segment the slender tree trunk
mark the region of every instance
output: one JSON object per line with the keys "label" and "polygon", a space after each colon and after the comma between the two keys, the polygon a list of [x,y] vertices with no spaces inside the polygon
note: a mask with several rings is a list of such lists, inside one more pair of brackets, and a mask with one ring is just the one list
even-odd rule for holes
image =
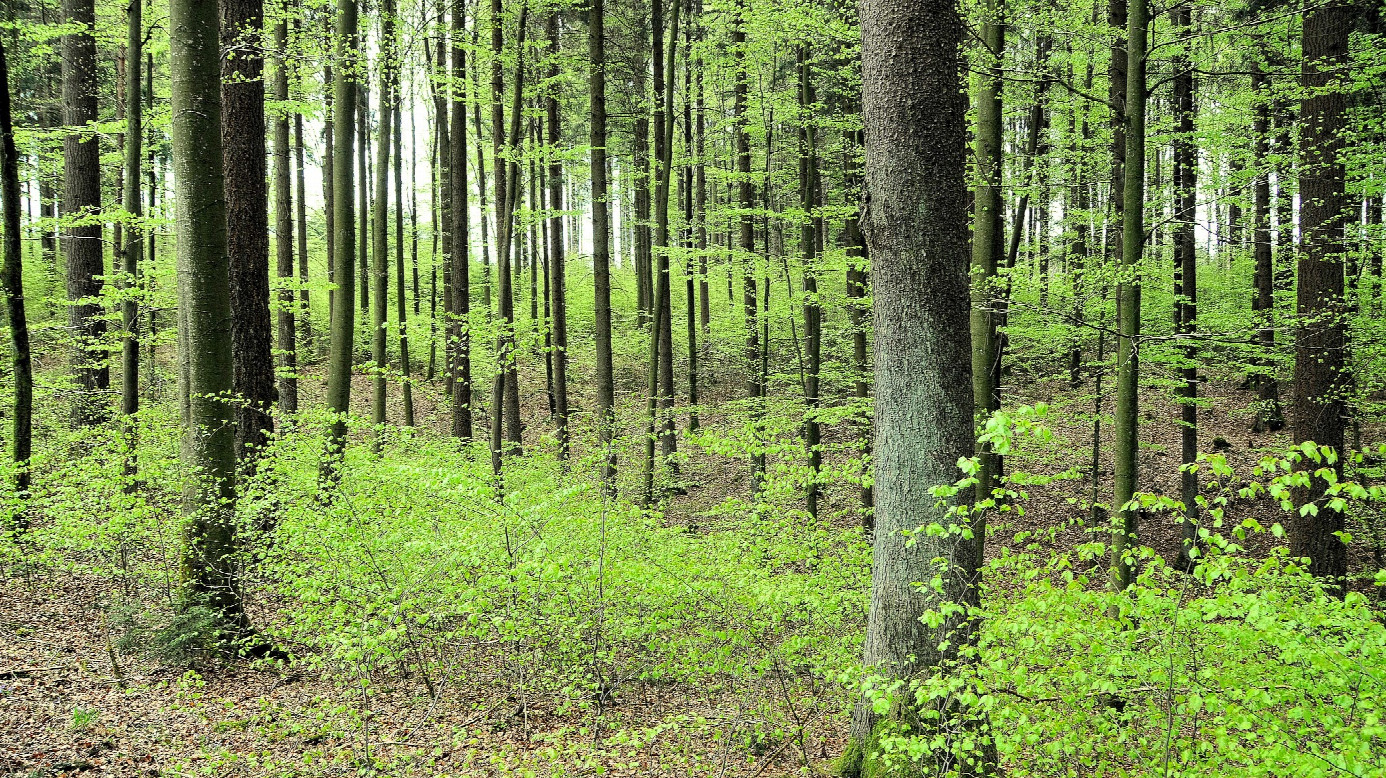
{"label": "slender tree trunk", "polygon": [[324,66],[323,74],[325,110],[324,133],[324,161],[321,168],[323,182],[325,237],[327,264],[329,331],[329,350],[332,337],[332,324],[335,320],[335,302],[339,296],[336,290],[336,259],[337,233],[335,227],[335,187],[334,170],[336,166],[335,139],[335,78],[332,67]]}
{"label": "slender tree trunk", "polygon": [[1116,589],[1123,590],[1131,583],[1133,573],[1128,550],[1136,534],[1136,510],[1126,507],[1135,494],[1139,478],[1138,457],[1138,340],[1140,333],[1140,285],[1138,275],[1144,248],[1144,177],[1145,169],[1146,43],[1149,18],[1147,0],[1131,0],[1127,12],[1127,80],[1125,110],[1126,148],[1124,164],[1122,245],[1122,273],[1118,291],[1118,321],[1117,390],[1115,429],[1114,509],[1118,511],[1118,522],[1111,547],[1111,580]]}
{"label": "slender tree trunk", "polygon": [[[563,189],[564,183],[563,166],[557,152],[562,140],[560,108],[556,88],[551,88],[546,97],[545,104],[550,160],[548,169],[549,201],[549,267],[552,310],[550,329],[552,335],[555,414],[560,458],[566,460],[570,454],[567,370],[568,360],[565,245],[562,212],[564,208]],[[549,74],[551,83],[557,83],[560,73],[561,30],[559,14],[556,10],[549,17],[546,30],[552,59]]]}
{"label": "slender tree trunk", "polygon": [[749,85],[746,63],[745,0],[735,0],[732,41],[735,76],[733,113],[736,163],[738,178],[738,203],[742,213],[739,219],[739,247],[743,269],[743,305],[745,320],[745,363],[747,392],[752,406],[752,424],[757,430],[753,436],[751,462],[751,485],[753,494],[759,494],[763,486],[765,470],[765,455],[761,447],[759,430],[764,404],[763,383],[760,376],[761,350],[758,313],[754,222],[751,214],[754,204],[751,168],[750,140],[747,130],[748,119]]}
{"label": "slender tree trunk", "polygon": [[332,423],[327,456],[327,475],[336,477],[336,463],[344,451],[346,428],[346,415],[349,411],[355,318],[356,235],[354,149],[357,92],[354,71],[359,53],[357,0],[337,0],[336,33],[334,37],[336,68],[334,83],[334,109],[337,120],[333,127],[333,207],[336,230],[329,236],[336,244],[335,252],[337,303],[332,306],[330,345],[326,398],[328,409],[336,415]]}
{"label": "slender tree trunk", "polygon": [[[864,221],[872,259],[876,370],[876,480],[878,501],[864,665],[891,678],[910,679],[923,674],[950,673],[976,634],[970,606],[978,605],[977,573],[981,561],[982,531],[908,539],[905,532],[930,521],[949,522],[932,488],[957,481],[957,459],[974,455],[974,404],[968,381],[971,364],[965,167],[966,109],[960,77],[963,28],[954,3],[935,0],[864,0],[861,9],[867,208]],[[984,774],[993,767],[994,751],[986,734],[957,761],[956,751],[977,734],[976,712],[964,709],[946,710],[942,723],[922,721],[908,680],[884,718],[865,697],[858,699],[842,764],[847,775],[875,775],[885,769],[876,753],[880,736],[886,733],[950,739],[946,747],[925,755],[920,774],[960,767],[964,775]],[[923,614],[945,612],[938,627],[927,626]],[[946,602],[965,606],[954,611],[941,608]],[[920,587],[913,582],[932,579],[937,585]],[[958,722],[971,731],[955,735]],[[940,574],[937,559],[950,560]]]}
{"label": "slender tree trunk", "polygon": [[450,107],[450,146],[451,204],[450,208],[453,251],[452,300],[451,308],[455,319],[449,330],[455,339],[455,355],[456,373],[451,394],[453,435],[467,441],[473,437],[470,317],[470,213],[467,174],[467,149],[466,103],[461,99],[461,90],[466,78],[465,50],[461,45],[465,38],[465,16],[462,2],[455,0],[452,13],[452,72],[455,82]]}
{"label": "slender tree trunk", "polygon": [[[1179,389],[1181,416],[1181,499],[1185,507],[1179,564],[1182,569],[1193,570],[1192,553],[1197,542],[1197,519],[1198,475],[1192,468],[1198,455],[1197,354],[1193,339],[1196,331],[1197,301],[1197,271],[1195,229],[1197,194],[1197,155],[1194,112],[1196,108],[1194,73],[1187,52],[1181,49],[1173,58],[1173,104],[1176,135],[1173,151],[1174,215],[1174,319],[1176,334],[1186,339],[1182,352],[1184,363],[1180,369],[1182,384]],[[1190,35],[1191,11],[1187,4],[1170,10],[1171,21],[1181,37]]]}
{"label": "slender tree trunk", "polygon": [[[129,451],[126,465],[127,477],[133,477],[135,465],[133,417],[139,409],[139,375],[140,371],[139,308],[138,287],[144,249],[144,231],[139,224],[143,214],[141,194],[143,150],[143,105],[141,98],[144,32],[142,18],[142,0],[131,0],[127,7],[127,39],[128,85],[126,108],[127,123],[125,140],[123,208],[131,217],[124,244],[121,248],[123,263],[123,282],[131,292],[122,301],[122,408]],[[27,331],[23,336],[27,347]]]}
{"label": "slender tree trunk", "polygon": [[[415,426],[408,333],[408,299],[406,285],[404,251],[405,253],[403,166],[403,113],[410,110],[411,106],[408,102],[402,103],[402,91],[397,70],[392,88],[395,103],[400,108],[392,112],[394,121],[393,134],[393,181],[396,198],[394,213],[395,238],[396,310],[400,356],[402,401],[405,427]],[[412,249],[415,303],[417,307],[418,273],[416,239]],[[413,149],[411,136],[411,155]]]}
{"label": "slender tree trunk", "polygon": [[[63,14],[69,23],[81,26],[80,30],[62,37],[62,90],[63,124],[69,128],[63,139],[63,215],[76,218],[100,212],[101,191],[98,137],[88,126],[97,120],[97,62],[94,32],[95,0],[63,0]],[[74,424],[80,426],[98,424],[109,416],[102,393],[109,388],[109,368],[100,346],[107,328],[98,299],[104,273],[102,227],[95,223],[65,228],[61,247],[66,258],[66,287],[69,310],[69,324],[75,340],[73,363],[77,389],[73,411]]]}
{"label": "slender tree trunk", "polygon": [[362,46],[360,57],[361,74],[357,86],[357,109],[355,125],[357,136],[357,165],[359,208],[358,217],[360,221],[357,251],[357,269],[359,281],[359,305],[362,323],[371,322],[371,235],[370,219],[372,215],[370,197],[372,184],[370,158],[371,152],[368,61],[368,47],[365,42],[368,37],[368,29],[361,30]]}
{"label": "slender tree trunk", "polygon": [[[374,367],[372,399],[372,422],[377,427],[375,445],[379,449],[386,419],[388,356],[387,317],[390,260],[389,249],[389,177],[393,123],[392,109],[396,98],[397,77],[394,60],[395,33],[394,26],[395,9],[393,0],[382,0],[380,8],[380,30],[378,108],[378,131],[374,185],[375,190],[371,223],[373,248],[371,285],[372,357]],[[368,128],[362,127],[362,132],[367,134]]]}
{"label": "slender tree trunk", "polygon": [[806,491],[806,508],[811,518],[818,519],[821,488],[818,479],[822,460],[820,427],[817,417],[820,395],[821,331],[821,309],[818,298],[816,258],[817,240],[815,220],[819,188],[815,130],[812,111],[817,101],[813,85],[807,46],[801,45],[798,52],[800,73],[799,102],[803,114],[800,118],[800,173],[799,177],[801,204],[804,211],[801,228],[801,248],[803,268],[806,370],[804,381],[806,409],[804,427],[804,439],[809,461],[809,480]]}
{"label": "slender tree trunk", "polygon": [[[1298,281],[1296,298],[1294,438],[1297,445],[1309,441],[1332,448],[1339,458],[1331,465],[1341,473],[1344,451],[1345,390],[1349,381],[1345,353],[1347,309],[1344,293],[1344,226],[1347,207],[1342,133],[1347,121],[1346,97],[1337,87],[1348,65],[1352,10],[1347,3],[1338,0],[1306,12],[1303,23],[1301,87],[1306,91],[1301,103],[1299,188],[1302,247],[1298,260]],[[1293,490],[1296,506],[1318,503],[1318,511],[1293,513],[1289,528],[1291,555],[1310,558],[1309,570],[1341,595],[1347,568],[1346,545],[1334,534],[1345,529],[1344,514],[1325,505],[1325,480],[1315,478],[1310,486]],[[1313,472],[1325,464],[1309,461],[1301,465]]]}
{"label": "slender tree trunk", "polygon": [[[1000,68],[1004,54],[1006,22],[1004,0],[987,0],[982,28],[983,58],[987,67],[976,75],[977,127],[974,152],[977,185],[973,199],[974,223],[972,235],[971,261],[974,275],[970,321],[972,341],[972,383],[976,420],[981,425],[997,408],[1000,349],[998,331],[999,318],[997,310],[1002,284],[997,274],[1002,243],[1002,202],[1000,189],[1002,172],[1002,88]],[[990,500],[1001,468],[1000,456],[985,444],[979,453],[980,468],[977,474],[976,501]],[[1019,230],[1013,230],[1013,236],[1018,238]]]}
{"label": "slender tree trunk", "polygon": [[[312,312],[309,286],[309,261],[306,196],[306,171],[304,145],[303,114],[295,112],[294,117],[294,143],[296,186],[295,191],[297,253],[298,291],[296,330],[304,348],[305,360],[311,360],[316,347],[313,335]],[[331,243],[330,236],[327,242]]]}
{"label": "slender tree trunk", "polygon": [[[19,503],[6,529],[16,537],[27,532],[28,524],[25,508],[31,484],[29,464],[32,444],[32,412],[33,376],[24,296],[21,242],[21,216],[19,182],[19,158],[14,138],[9,71],[4,44],[0,40],[0,217],[3,221],[3,288],[8,316],[14,389],[12,415],[12,461],[14,465],[14,490]],[[134,121],[132,142],[138,156],[138,120]],[[139,10],[131,13],[132,29],[139,29]],[[133,49],[133,62],[139,63],[138,49]],[[138,194],[138,176],[133,184]],[[138,84],[138,70],[132,83]],[[138,9],[139,2],[131,5]]]}
{"label": "slender tree trunk", "polygon": [[597,411],[598,444],[603,450],[602,480],[607,494],[615,493],[616,457],[613,442],[615,431],[614,380],[612,349],[610,256],[610,212],[608,202],[610,195],[607,172],[606,77],[604,15],[604,0],[591,0],[587,12],[589,31],[588,41],[590,124],[590,167],[593,234],[594,320],[596,351]]}
{"label": "slender tree trunk", "polygon": [[[232,298],[228,238],[228,196],[223,180],[221,85],[217,5],[193,0],[172,0],[168,26],[179,33],[170,37],[171,126],[176,208],[180,360],[184,366],[180,388],[185,416],[181,459],[190,476],[184,488],[183,512],[186,516],[180,608],[209,607],[227,627],[241,633],[247,626],[239,585],[234,508],[237,462],[234,405],[227,399],[233,390],[233,356],[226,346],[226,333],[233,328]],[[263,141],[262,124],[254,127]]]}
{"label": "slender tree trunk", "polygon": [[[685,325],[688,345],[689,431],[696,432],[699,428],[699,388],[698,299],[697,295],[698,279],[697,263],[701,253],[693,239],[695,219],[694,202],[694,144],[692,96],[693,92],[692,71],[697,66],[689,57],[693,50],[694,9],[692,0],[683,0],[686,4],[686,17],[684,25],[685,56],[683,106],[683,146],[686,162],[681,171],[681,188],[684,222],[684,231],[680,242],[685,251],[684,257],[686,308]],[[696,253],[689,253],[688,249],[694,249]]]}
{"label": "slender tree trunk", "polygon": [[275,67],[272,98],[280,104],[273,121],[274,193],[276,225],[276,271],[279,281],[277,320],[278,348],[280,357],[278,387],[280,409],[286,413],[296,413],[298,409],[297,366],[295,312],[296,296],[293,283],[295,264],[293,249],[293,206],[290,149],[290,129],[286,106],[289,98],[288,62],[285,55],[288,45],[288,22],[282,16],[274,24]]}
{"label": "slender tree trunk", "polygon": [[1265,354],[1257,359],[1252,383],[1258,394],[1258,403],[1253,432],[1277,431],[1283,428],[1284,422],[1279,396],[1279,385],[1273,371],[1271,356],[1275,347],[1275,332],[1274,269],[1270,228],[1270,182],[1267,158],[1269,143],[1269,78],[1258,63],[1252,75],[1252,86],[1257,98],[1253,121],[1255,182],[1253,200],[1253,252],[1255,264],[1253,309],[1258,319],[1257,339]]}
{"label": "slender tree trunk", "polygon": [[[484,152],[481,99],[474,99],[472,108],[473,124],[476,136],[477,184],[480,204],[483,269],[482,274],[483,295],[485,302],[485,313],[489,320],[492,309],[492,269],[488,207],[488,192]],[[478,74],[478,58],[473,56],[471,68],[473,86],[479,92],[481,88],[481,81]],[[480,24],[476,24],[473,30],[472,41],[474,48],[478,44]]]}

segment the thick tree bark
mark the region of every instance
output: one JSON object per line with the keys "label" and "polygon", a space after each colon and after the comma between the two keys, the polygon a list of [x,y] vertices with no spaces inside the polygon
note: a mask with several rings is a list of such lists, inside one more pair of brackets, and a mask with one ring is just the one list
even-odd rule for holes
{"label": "thick tree bark", "polygon": [[[96,215],[102,207],[98,140],[89,125],[97,120],[97,72],[94,0],[63,0],[63,12],[68,22],[82,26],[80,31],[62,37],[62,91],[63,123],[68,128],[63,140],[64,187],[61,210],[64,216],[79,218]],[[69,323],[74,339],[73,366],[77,387],[73,411],[74,424],[80,426],[100,423],[109,416],[103,394],[109,387],[109,365],[100,345],[107,330],[98,298],[101,293],[104,270],[101,224],[93,223],[65,228],[61,245],[66,259],[66,288],[69,307]]]}
{"label": "thick tree bark", "polygon": [[[20,502],[6,529],[16,537],[28,530],[25,508],[31,484],[29,464],[32,445],[32,411],[33,377],[24,294],[21,243],[21,214],[19,176],[19,158],[14,138],[9,71],[4,45],[0,40],[0,218],[3,224],[3,270],[0,274],[6,303],[10,336],[12,375],[14,384],[11,428],[15,494]],[[132,16],[134,28],[139,28],[139,14],[136,10]],[[139,179],[132,183],[138,193]],[[137,49],[133,61],[139,62]]]}
{"label": "thick tree bark", "polygon": [[221,0],[221,46],[230,53],[222,61],[222,147],[224,162],[232,318],[230,327],[236,408],[236,457],[241,466],[252,472],[255,458],[263,448],[274,425],[269,412],[276,395],[270,310],[267,168],[263,68],[263,51],[258,43],[263,21],[263,0]]}
{"label": "thick tree bark", "polygon": [[[1347,119],[1346,97],[1332,87],[1342,82],[1348,63],[1351,7],[1340,0],[1306,12],[1303,24],[1301,86],[1306,91],[1301,103],[1299,184],[1302,239],[1296,296],[1294,438],[1297,444],[1309,441],[1333,448],[1339,458],[1334,466],[1341,472],[1344,450],[1345,391],[1348,379],[1345,360],[1347,307],[1344,297],[1344,229],[1347,207],[1342,133]],[[1323,504],[1324,481],[1316,478],[1311,486],[1294,490],[1296,506],[1319,501],[1318,511],[1301,516],[1296,510],[1289,525],[1291,555],[1310,558],[1309,571],[1340,591],[1347,568],[1346,546],[1334,533],[1345,529],[1344,514]],[[1311,471],[1325,465],[1306,461],[1304,468]]]}
{"label": "thick tree bark", "polygon": [[286,413],[296,413],[298,409],[297,364],[295,314],[296,296],[293,283],[295,267],[293,240],[293,204],[291,172],[289,119],[285,109],[289,96],[288,62],[285,56],[288,43],[288,20],[281,18],[274,23],[275,70],[273,84],[273,97],[280,105],[273,122],[273,168],[275,209],[276,271],[279,281],[277,320],[279,363],[279,408]]}
{"label": "thick tree bark", "polygon": [[603,450],[602,480],[607,493],[615,494],[616,457],[613,445],[615,422],[611,310],[609,185],[607,167],[606,63],[605,56],[604,0],[590,0],[587,13],[589,27],[588,46],[590,74],[589,81],[590,125],[590,172],[592,197],[594,304],[596,359],[598,444]]}
{"label": "thick tree bark", "polygon": [[355,320],[356,229],[354,151],[357,89],[353,70],[359,53],[359,42],[357,33],[358,11],[355,0],[337,0],[335,59],[338,64],[333,82],[335,121],[333,126],[332,201],[336,231],[328,237],[335,242],[335,262],[336,302],[332,307],[326,400],[329,410],[336,415],[331,426],[327,457],[327,475],[334,476],[345,443],[346,415],[349,411]]}
{"label": "thick tree bark", "polygon": [[247,627],[238,578],[234,504],[237,463],[235,426],[236,408],[227,399],[233,390],[233,356],[226,346],[226,333],[233,327],[231,281],[228,240],[228,204],[222,169],[222,116],[217,5],[191,0],[172,0],[169,27],[179,33],[170,37],[171,126],[176,210],[180,359],[184,366],[180,388],[185,415],[182,460],[189,476],[184,488],[183,512],[187,517],[182,565],[181,608],[208,607],[229,627],[242,632]]}
{"label": "thick tree bark", "polygon": [[[935,0],[865,0],[861,3],[864,119],[867,157],[864,225],[872,260],[876,364],[875,471],[877,504],[870,600],[863,665],[888,679],[905,679],[905,687],[882,718],[865,697],[857,702],[843,766],[849,775],[878,774],[880,740],[887,734],[949,737],[959,723],[972,730],[900,772],[907,775],[937,773],[961,761],[965,775],[987,772],[994,749],[965,745],[978,725],[975,712],[955,709],[940,725],[922,722],[917,708],[932,701],[912,699],[908,679],[950,671],[975,635],[974,616],[966,606],[978,605],[977,575],[982,555],[981,526],[971,534],[919,535],[910,540],[904,532],[934,521],[947,525],[951,520],[931,489],[958,480],[957,459],[974,455],[974,403],[970,389],[969,272],[965,177],[966,109],[960,78],[963,27],[954,3]],[[932,629],[921,617],[947,603],[963,605]],[[919,586],[912,582],[932,579],[937,586]]]}

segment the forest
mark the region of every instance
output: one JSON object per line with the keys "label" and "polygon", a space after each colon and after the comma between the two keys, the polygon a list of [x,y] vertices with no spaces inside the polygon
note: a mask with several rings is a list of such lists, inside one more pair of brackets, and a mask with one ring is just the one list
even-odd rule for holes
{"label": "forest", "polygon": [[0,776],[841,776],[1386,776],[1386,18],[1375,0],[0,0],[0,375]]}

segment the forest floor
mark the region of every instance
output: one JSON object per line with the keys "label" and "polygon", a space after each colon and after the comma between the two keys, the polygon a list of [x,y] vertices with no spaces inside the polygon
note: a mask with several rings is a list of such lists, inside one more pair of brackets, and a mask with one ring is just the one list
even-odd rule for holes
{"label": "forest floor", "polygon": [[[440,679],[431,698],[418,679],[384,667],[373,674],[369,691],[326,666],[239,661],[213,664],[196,673],[115,652],[107,613],[115,582],[50,566],[0,576],[0,776],[32,778],[97,775],[131,776],[392,775],[558,775],[765,776],[829,773],[845,742],[847,694],[840,682],[792,666],[725,678],[717,684],[627,682],[589,706],[565,705],[551,694],[519,695],[512,679],[518,665],[470,667],[462,684]],[[1051,397],[1054,442],[1017,458],[1014,469],[1050,473],[1086,466],[1091,454],[1091,399],[1072,395],[1065,382],[1017,379],[1014,393],[1022,402]],[[1240,474],[1250,469],[1263,453],[1287,448],[1289,434],[1250,435],[1246,408],[1253,397],[1229,379],[1218,381],[1200,415],[1202,440],[1214,441]],[[684,476],[691,488],[672,503],[665,520],[701,532],[717,532],[715,521],[702,521],[703,512],[746,488],[744,462],[700,452]],[[1146,398],[1140,430],[1142,485],[1177,495],[1179,426],[1174,402],[1152,390]],[[1091,483],[1086,476],[1030,489],[1025,512],[996,523],[989,555],[1011,543],[1016,533],[1064,526],[1083,514]],[[1169,559],[1178,551],[1179,527],[1166,517],[1142,517],[1141,540]],[[841,487],[827,495],[826,511],[848,518],[856,487]],[[1243,511],[1266,524],[1284,519],[1277,506],[1245,505]],[[1083,542],[1083,531],[1074,527],[1044,541],[1060,548]],[[1110,448],[1103,445],[1099,493],[1110,491]],[[1370,564],[1367,544],[1355,543],[1353,568]],[[421,392],[420,419],[437,418],[427,392]],[[255,617],[273,620],[273,602]],[[530,427],[543,428],[547,419],[533,418]]]}

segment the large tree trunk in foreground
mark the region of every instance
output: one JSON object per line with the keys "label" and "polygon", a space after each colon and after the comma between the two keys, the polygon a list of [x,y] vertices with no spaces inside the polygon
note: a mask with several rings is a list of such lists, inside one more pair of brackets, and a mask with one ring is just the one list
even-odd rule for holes
{"label": "large tree trunk in foreground", "polygon": [[184,411],[182,458],[189,479],[184,487],[185,538],[181,608],[204,607],[212,609],[227,626],[240,630],[246,626],[236,569],[235,494],[236,460],[233,405],[227,399],[233,388],[233,364],[225,339],[232,323],[227,231],[227,203],[222,169],[221,100],[217,6],[196,0],[174,0],[170,5],[170,28],[177,31],[170,42],[171,124],[176,212],[180,359],[184,367],[180,386]]}
{"label": "large tree trunk in foreground", "polygon": [[[1294,437],[1297,444],[1309,441],[1334,448],[1339,457],[1336,467],[1341,471],[1344,442],[1345,389],[1348,383],[1345,361],[1347,310],[1344,294],[1345,169],[1341,156],[1347,105],[1345,95],[1329,88],[1346,72],[1351,21],[1350,6],[1335,0],[1306,14],[1303,28],[1301,85],[1308,93],[1301,103],[1299,188],[1302,249],[1298,259],[1297,316],[1295,359],[1296,390],[1293,411]],[[1338,586],[1347,571],[1346,545],[1334,533],[1345,529],[1344,514],[1321,503],[1325,483],[1317,478],[1310,487],[1294,490],[1296,506],[1319,500],[1319,511],[1301,516],[1296,510],[1288,528],[1292,555],[1310,557],[1310,572]],[[1313,470],[1323,465],[1306,461],[1305,469]]]}
{"label": "large tree trunk in foreground", "polygon": [[[69,129],[63,140],[64,187],[61,208],[63,216],[76,217],[98,213],[101,207],[99,148],[96,134],[87,127],[97,119],[97,74],[94,0],[64,0],[63,12],[68,22],[83,26],[81,30],[62,38],[62,89],[63,123]],[[102,228],[98,222],[81,226],[70,226],[63,231],[63,253],[66,259],[66,288],[69,307],[69,323],[74,339],[73,365],[77,389],[73,411],[74,424],[88,425],[103,421],[108,415],[102,392],[109,388],[109,366],[99,347],[107,329],[97,297],[101,294],[104,270]]]}
{"label": "large tree trunk in foreground", "polygon": [[[904,532],[933,521],[949,523],[931,488],[958,480],[957,460],[974,454],[973,399],[970,389],[969,272],[965,174],[966,108],[960,82],[962,27],[955,5],[947,0],[862,0],[863,108],[867,143],[865,231],[871,255],[876,365],[875,447],[876,522],[870,604],[863,664],[886,678],[907,679],[947,672],[960,660],[960,646],[973,640],[973,616],[965,612],[947,616],[937,628],[928,627],[920,617],[946,603],[977,605],[982,543],[981,526],[972,537],[919,535],[909,544]],[[901,731],[928,739],[936,735],[948,738],[957,717],[976,718],[968,711],[952,710],[942,723],[925,724],[916,713],[922,701],[905,691],[884,717],[876,715],[868,698],[857,701],[844,768],[851,775],[875,774],[884,767],[878,757],[882,735]],[[933,774],[961,759],[966,772],[984,773],[986,758],[974,750],[956,753],[976,730],[970,731],[900,773]],[[938,575],[939,587],[916,586]],[[940,572],[939,558],[950,560]]]}
{"label": "large tree trunk in foreground", "polygon": [[271,354],[272,332],[269,304],[269,257],[267,170],[263,68],[263,54],[258,41],[263,23],[263,0],[221,0],[221,45],[232,53],[222,61],[223,120],[221,130],[223,148],[232,318],[230,327],[236,401],[236,456],[243,466],[250,466],[272,430],[270,407],[276,397],[274,367]]}

